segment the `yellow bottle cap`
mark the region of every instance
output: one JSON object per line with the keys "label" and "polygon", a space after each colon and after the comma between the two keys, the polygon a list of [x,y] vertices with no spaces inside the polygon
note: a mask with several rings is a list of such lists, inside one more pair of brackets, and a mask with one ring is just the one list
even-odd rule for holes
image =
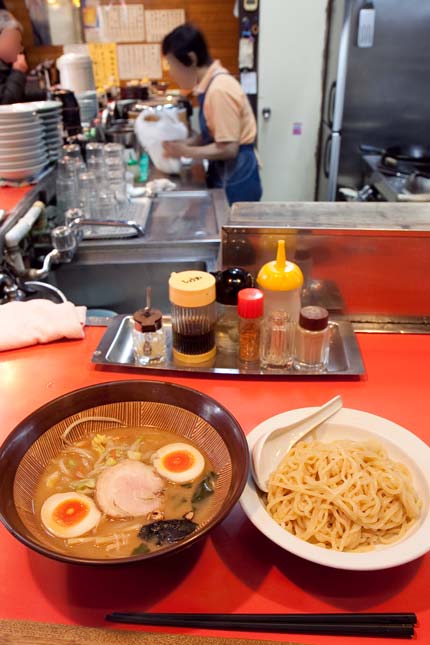
{"label": "yellow bottle cap", "polygon": [[285,240],[278,240],[277,253],[276,260],[266,263],[260,270],[257,276],[257,285],[261,288],[273,291],[290,291],[302,287],[304,279],[301,269],[293,262],[287,260],[285,250]]}
{"label": "yellow bottle cap", "polygon": [[194,270],[189,270],[176,273],[172,273],[169,279],[169,298],[171,303],[183,307],[202,307],[210,304],[215,301],[216,292],[214,276],[207,272]]}

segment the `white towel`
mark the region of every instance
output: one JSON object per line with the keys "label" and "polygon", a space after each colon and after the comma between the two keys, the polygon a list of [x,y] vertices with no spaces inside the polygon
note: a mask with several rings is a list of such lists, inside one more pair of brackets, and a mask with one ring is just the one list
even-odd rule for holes
{"label": "white towel", "polygon": [[84,332],[83,327],[85,323],[86,307],[82,306],[77,307],[71,302],[56,304],[46,299],[33,299],[35,300],[11,302],[0,306],[0,351],[10,350],[40,343],[48,343],[61,338],[80,339],[84,338]]}

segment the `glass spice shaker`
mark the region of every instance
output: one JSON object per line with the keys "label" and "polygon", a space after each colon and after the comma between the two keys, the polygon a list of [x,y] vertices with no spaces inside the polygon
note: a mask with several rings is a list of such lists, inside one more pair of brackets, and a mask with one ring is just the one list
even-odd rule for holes
{"label": "glass spice shaker", "polygon": [[272,312],[264,318],[261,330],[260,353],[260,363],[263,368],[272,369],[288,368],[292,362],[292,344],[295,324],[290,321],[288,313],[282,310]]}
{"label": "glass spice shaker", "polygon": [[320,372],[324,370],[328,362],[329,344],[329,338],[330,332],[328,324],[328,313],[325,308],[318,306],[306,306],[301,309],[300,313],[299,322],[296,328],[294,340],[294,357],[293,364],[295,369],[304,371],[315,372]]}
{"label": "glass spice shaker", "polygon": [[146,307],[137,311],[133,315],[134,324],[133,329],[133,342],[135,358],[140,365],[154,365],[162,363],[166,358],[166,341],[165,332],[162,325],[162,312],[156,309],[151,309],[151,289],[149,286],[146,291]]}
{"label": "glass spice shaker", "polygon": [[246,365],[253,364],[258,364],[260,353],[260,332],[261,324],[264,308],[264,296],[261,290],[253,288],[248,288],[241,290],[238,294],[239,336],[239,360]]}
{"label": "glass spice shaker", "polygon": [[216,273],[216,287],[217,319],[215,327],[215,331],[216,345],[218,350],[229,353],[237,351],[239,339],[239,320],[237,307],[239,291],[245,288],[253,287],[253,279],[252,275],[243,269],[238,267],[231,267]]}

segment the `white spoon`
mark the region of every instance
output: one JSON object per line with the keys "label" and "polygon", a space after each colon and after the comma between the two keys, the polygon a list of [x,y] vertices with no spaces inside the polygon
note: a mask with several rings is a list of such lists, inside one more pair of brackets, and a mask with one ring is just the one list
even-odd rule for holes
{"label": "white spoon", "polygon": [[309,432],[332,416],[343,407],[342,397],[338,395],[320,407],[314,412],[300,420],[283,427],[268,432],[259,438],[253,446],[251,458],[252,474],[255,482],[260,490],[264,492],[268,491],[268,480],[270,475],[277,467],[281,460],[291,449],[291,448]]}

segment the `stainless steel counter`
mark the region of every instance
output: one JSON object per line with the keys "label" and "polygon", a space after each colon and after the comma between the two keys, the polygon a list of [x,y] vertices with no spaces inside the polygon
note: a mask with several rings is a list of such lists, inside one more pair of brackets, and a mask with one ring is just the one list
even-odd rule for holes
{"label": "stainless steel counter", "polygon": [[409,204],[382,202],[321,203],[289,203],[237,204],[233,206],[231,216],[222,231],[222,267],[228,267],[233,261],[254,274],[266,262],[274,259],[278,239],[285,239],[288,257],[300,266],[305,277],[304,294],[312,304],[320,304],[329,310],[332,318],[350,320],[359,331],[407,332],[430,333],[430,252],[430,204]]}
{"label": "stainless steel counter", "polygon": [[[205,186],[205,179],[202,164],[182,168],[181,175],[170,178],[178,185],[176,191],[161,193],[153,199],[143,237],[94,240],[82,240],[72,261],[68,264],[55,265],[46,281],[63,291],[68,298],[77,304],[84,304],[91,308],[111,309],[119,313],[129,313],[142,305],[146,286],[153,286],[154,304],[167,313],[169,309],[167,282],[171,272],[194,268],[211,271],[216,269],[219,255],[221,230],[229,215],[230,209],[223,190],[208,190]],[[55,177],[53,173],[28,193],[9,218],[8,228],[14,225],[37,198],[49,205],[55,198]],[[42,257],[51,250],[49,235],[42,233],[32,244],[32,257]],[[150,179],[159,177],[160,173],[152,171]]]}

